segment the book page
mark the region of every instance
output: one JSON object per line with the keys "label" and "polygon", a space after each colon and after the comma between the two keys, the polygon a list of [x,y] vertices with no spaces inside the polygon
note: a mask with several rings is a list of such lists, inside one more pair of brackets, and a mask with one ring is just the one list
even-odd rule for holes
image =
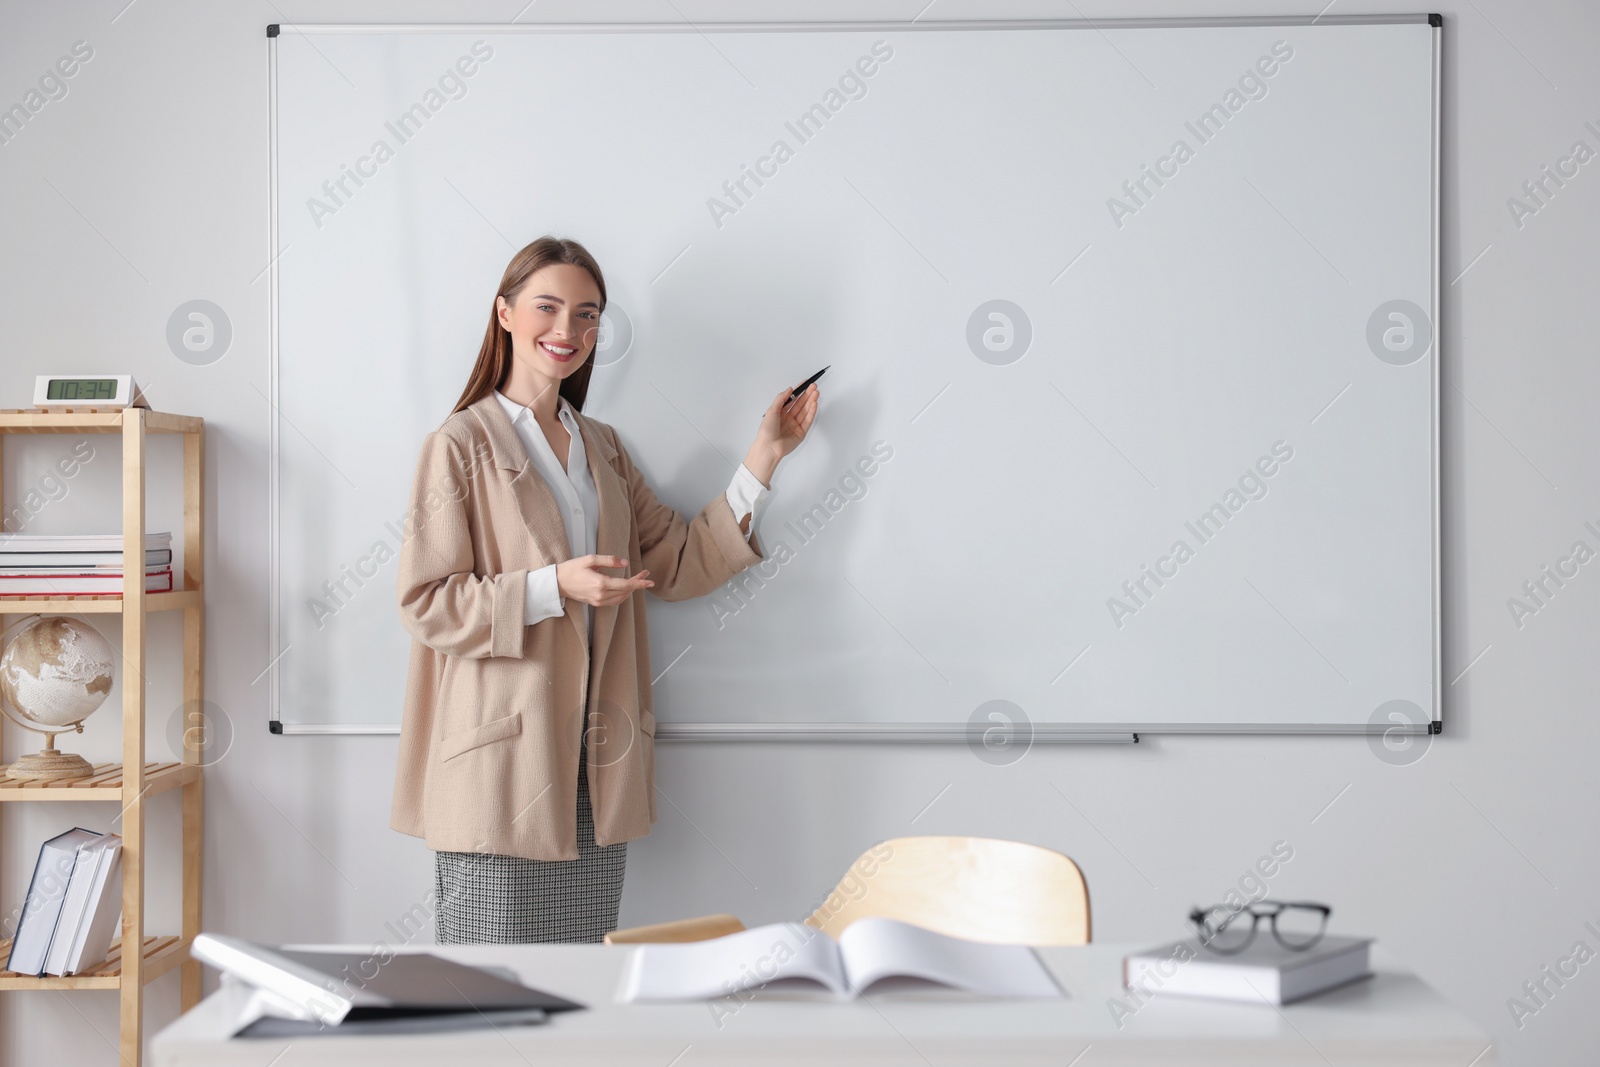
{"label": "book page", "polygon": [[622,1001],[711,999],[739,991],[797,979],[819,984],[834,992],[845,992],[847,984],[836,944],[825,934],[799,923],[772,924],[700,942],[640,945],[636,950],[622,994]]}
{"label": "book page", "polygon": [[892,919],[871,917],[857,920],[845,929],[838,942],[850,990],[858,994],[882,979],[903,977],[922,979],[969,992],[997,996],[1028,997],[1059,997],[1061,992],[1029,946],[991,944],[955,938]]}

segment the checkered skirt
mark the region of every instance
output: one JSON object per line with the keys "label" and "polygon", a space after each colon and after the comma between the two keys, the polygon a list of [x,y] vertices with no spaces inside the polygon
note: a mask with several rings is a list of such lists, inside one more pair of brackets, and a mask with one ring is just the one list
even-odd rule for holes
{"label": "checkered skirt", "polygon": [[436,851],[435,878],[436,899],[435,938],[438,944],[505,943],[600,942],[605,934],[615,929],[624,879],[626,842],[604,847],[596,846],[586,770],[586,751],[580,750],[576,805],[578,860],[538,861],[508,855]]}

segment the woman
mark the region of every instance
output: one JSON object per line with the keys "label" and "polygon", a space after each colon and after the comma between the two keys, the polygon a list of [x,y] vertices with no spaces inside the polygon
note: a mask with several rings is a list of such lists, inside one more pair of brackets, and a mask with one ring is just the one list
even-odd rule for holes
{"label": "woman", "polygon": [[391,823],[435,849],[435,928],[438,943],[597,941],[616,926],[627,841],[645,835],[654,821],[654,720],[644,590],[671,601],[705,595],[765,556],[750,526],[778,462],[805,438],[820,400],[815,384],[788,405],[788,387],[776,395],[733,482],[690,522],[656,499],[611,426],[582,414],[606,289],[599,266],[577,242],[545,236],[515,254],[503,275],[476,364],[452,415],[424,440],[413,484],[398,577],[400,616],[413,637]]}

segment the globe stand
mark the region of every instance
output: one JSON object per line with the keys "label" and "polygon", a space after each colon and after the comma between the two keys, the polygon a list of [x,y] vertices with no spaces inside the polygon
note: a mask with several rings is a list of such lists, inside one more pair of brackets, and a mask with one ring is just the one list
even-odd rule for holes
{"label": "globe stand", "polygon": [[13,780],[32,781],[53,781],[90,776],[93,769],[91,764],[80,755],[60,751],[55,748],[55,738],[58,733],[83,732],[83,724],[79,722],[70,728],[57,731],[40,730],[37,726],[22,720],[5,708],[4,703],[0,703],[0,711],[24,728],[45,734],[47,740],[45,750],[21,757],[7,768],[6,777]]}

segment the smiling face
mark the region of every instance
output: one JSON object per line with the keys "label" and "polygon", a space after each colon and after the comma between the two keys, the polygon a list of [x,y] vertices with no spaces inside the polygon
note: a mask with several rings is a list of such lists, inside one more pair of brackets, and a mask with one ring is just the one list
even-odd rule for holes
{"label": "smiling face", "polygon": [[570,264],[551,264],[530,275],[526,284],[508,301],[502,296],[495,301],[499,323],[512,337],[513,361],[523,369],[558,383],[579,368],[593,351],[598,336],[601,309],[599,288],[587,270]]}

